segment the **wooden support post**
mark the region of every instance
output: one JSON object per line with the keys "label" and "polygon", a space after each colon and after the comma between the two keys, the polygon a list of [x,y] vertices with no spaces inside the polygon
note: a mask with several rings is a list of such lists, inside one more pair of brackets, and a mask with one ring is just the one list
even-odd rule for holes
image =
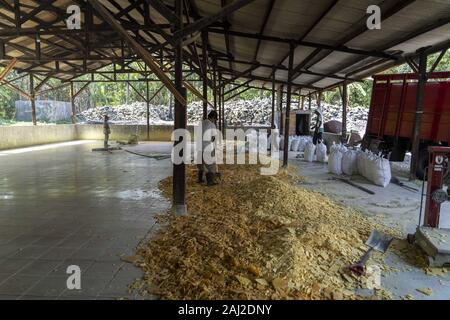
{"label": "wooden support post", "polygon": [[150,97],[149,82],[147,78],[146,81],[146,101],[147,111],[146,118],[147,124],[146,122],[147,128],[146,126],[147,134],[147,141],[150,141]]}
{"label": "wooden support post", "polygon": [[71,100],[72,118],[72,123],[75,124],[76,122],[76,117],[75,102],[75,98],[74,83],[72,82],[70,82],[70,90]]}
{"label": "wooden support post", "polygon": [[283,163],[283,167],[288,167],[289,147],[290,119],[291,102],[292,90],[292,84],[293,70],[294,54],[295,46],[292,42],[290,45],[289,65],[288,74],[287,97],[286,105],[285,128],[284,152]]}
{"label": "wooden support post", "polygon": [[[183,88],[183,51],[181,43],[175,46],[174,51],[175,61],[174,65],[175,73],[175,92],[181,94],[181,99],[176,99],[175,104],[175,111],[174,130],[181,129],[186,129],[187,121],[186,89]],[[187,215],[187,210],[185,198],[186,190],[186,172],[184,160],[182,163],[173,165],[173,204],[174,210],[177,215]],[[179,20],[175,24],[175,30],[179,31],[183,29],[182,16],[182,0],[175,0],[175,12]],[[179,140],[174,142],[174,147],[181,143],[187,143],[185,136]],[[184,157],[183,150],[179,156]]]}
{"label": "wooden support post", "polygon": [[275,112],[276,96],[275,77],[275,69],[273,70],[272,79],[272,101],[271,120],[271,129],[275,129]]}
{"label": "wooden support post", "polygon": [[208,107],[208,85],[207,78],[208,57],[207,48],[207,34],[204,30],[202,33],[202,63],[203,93],[203,119],[205,120],[207,119]]}
{"label": "wooden support post", "polygon": [[213,92],[214,106],[214,110],[217,111],[217,69],[217,62],[218,61],[214,60],[213,65]]}
{"label": "wooden support post", "polygon": [[424,100],[425,88],[427,81],[427,63],[428,57],[426,51],[421,51],[419,58],[419,71],[418,76],[419,78],[416,99],[416,110],[414,128],[413,142],[412,149],[412,155],[410,169],[410,179],[415,181],[416,177],[416,173],[418,166],[420,151],[420,141],[421,129],[423,110]]}
{"label": "wooden support post", "polygon": [[312,96],[310,92],[309,97],[308,101],[309,99],[308,104],[308,110],[311,111],[312,107]]}
{"label": "wooden support post", "polygon": [[280,117],[279,118],[279,128],[280,134],[284,134],[283,131],[283,87],[282,85],[278,87],[277,99],[277,103]]}
{"label": "wooden support post", "polygon": [[32,121],[34,126],[38,125],[37,124],[36,109],[36,102],[35,104],[36,99],[34,85],[34,78],[33,74],[30,74],[29,87],[30,85],[30,92],[31,100],[30,98],[31,103],[32,115]]}
{"label": "wooden support post", "polygon": [[218,84],[219,84],[217,89],[218,101],[218,124],[217,126],[220,131],[221,129],[221,123],[222,111],[221,113],[222,105],[222,96],[221,91],[222,79],[220,73],[218,75]]}
{"label": "wooden support post", "polygon": [[347,120],[348,100],[348,82],[344,81],[343,85],[342,96],[342,103],[343,107],[342,112],[342,141],[345,142],[347,135]]}
{"label": "wooden support post", "polygon": [[224,86],[222,89],[221,87],[222,104],[222,130],[221,128],[223,136],[225,137],[226,124],[225,112],[225,97],[224,93],[225,89]]}
{"label": "wooden support post", "polygon": [[317,101],[317,109],[320,109],[321,108],[322,96],[322,92],[320,89],[319,93],[318,91],[316,95]]}

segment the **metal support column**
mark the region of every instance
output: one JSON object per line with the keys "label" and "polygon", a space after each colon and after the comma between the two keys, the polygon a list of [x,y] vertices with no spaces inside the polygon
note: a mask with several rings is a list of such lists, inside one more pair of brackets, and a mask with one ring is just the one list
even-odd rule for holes
{"label": "metal support column", "polygon": [[224,138],[225,136],[225,118],[225,87],[223,87],[222,89],[221,87],[222,104],[222,131]]}
{"label": "metal support column", "polygon": [[290,122],[291,97],[292,95],[292,86],[293,70],[294,54],[295,46],[292,42],[290,45],[289,63],[288,72],[287,96],[286,106],[285,127],[284,153],[283,162],[283,167],[288,167],[289,145]]}
{"label": "metal support column", "polygon": [[427,63],[428,57],[426,51],[421,51],[419,58],[419,64],[418,83],[416,101],[416,113],[415,117],[414,130],[412,152],[411,164],[410,169],[410,179],[412,180],[416,179],[416,172],[417,170],[420,151],[420,139],[423,109],[425,88],[427,80]]}
{"label": "metal support column", "polygon": [[208,107],[208,90],[207,73],[207,69],[208,65],[207,60],[207,33],[204,31],[202,31],[202,65],[203,95],[203,120],[207,119]]}
{"label": "metal support column", "polygon": [[30,74],[29,83],[31,100],[32,118],[33,125],[37,126],[36,107],[36,100],[34,84],[34,78],[33,74]]}
{"label": "metal support column", "polygon": [[146,85],[146,103],[147,111],[146,118],[147,124],[146,122],[147,137],[147,141],[151,140],[150,139],[150,95],[149,82],[147,78]]}
{"label": "metal support column", "polygon": [[272,101],[271,120],[271,129],[275,129],[275,111],[276,97],[275,78],[275,69],[274,67],[272,78]]}
{"label": "metal support column", "polygon": [[221,114],[222,102],[222,96],[221,92],[222,80],[220,73],[218,75],[218,87],[216,91],[216,92],[218,96],[218,120],[217,127],[220,131],[221,129],[221,118],[222,112]]}
{"label": "metal support column", "polygon": [[74,83],[72,82],[70,82],[70,88],[71,100],[72,118],[72,123],[75,124],[76,122],[76,118],[75,101],[75,96]]}
{"label": "metal support column", "polygon": [[342,112],[342,140],[344,143],[347,136],[347,120],[348,100],[348,85],[347,81],[344,81],[343,85],[342,98],[342,103],[343,107]]}
{"label": "metal support column", "polygon": [[[173,164],[173,202],[174,210],[177,215],[185,215],[187,211],[185,199],[186,187],[186,179],[185,164],[184,161],[180,164]],[[175,55],[175,62],[174,66],[175,70],[175,89],[179,92],[181,96],[186,97],[186,91],[183,87],[183,62],[182,45],[180,44],[176,45],[174,49]],[[174,129],[186,129],[187,119],[187,108],[186,104],[182,104],[178,99],[175,99],[175,114]],[[175,11],[179,19],[175,24],[175,30],[179,31],[183,28],[182,9],[182,0],[175,0]],[[187,143],[181,139],[174,142],[174,147],[181,143]],[[180,156],[184,156],[182,153]]]}
{"label": "metal support column", "polygon": [[283,134],[283,87],[281,84],[278,88],[277,99],[277,103],[280,116],[279,119],[279,128],[280,134]]}
{"label": "metal support column", "polygon": [[213,94],[214,106],[214,110],[217,111],[217,64],[216,60],[214,60],[213,65]]}

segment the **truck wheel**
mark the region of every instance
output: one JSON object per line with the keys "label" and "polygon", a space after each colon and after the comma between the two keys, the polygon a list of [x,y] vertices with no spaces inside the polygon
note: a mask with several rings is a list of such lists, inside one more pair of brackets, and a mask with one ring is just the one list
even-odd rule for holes
{"label": "truck wheel", "polygon": [[429,154],[427,150],[426,149],[422,149],[419,153],[418,165],[416,171],[416,177],[422,180],[426,179],[427,174],[426,173],[426,169],[428,166],[429,158]]}

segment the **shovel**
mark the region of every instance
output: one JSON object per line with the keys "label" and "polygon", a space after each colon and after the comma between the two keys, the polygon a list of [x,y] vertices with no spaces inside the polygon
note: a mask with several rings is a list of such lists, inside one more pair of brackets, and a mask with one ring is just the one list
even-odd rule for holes
{"label": "shovel", "polygon": [[384,253],[386,252],[393,239],[382,233],[376,230],[374,230],[371,234],[369,238],[365,244],[371,248],[363,255],[359,262],[355,264],[348,267],[350,271],[359,276],[365,275],[366,269],[366,264],[372,254],[374,250]]}

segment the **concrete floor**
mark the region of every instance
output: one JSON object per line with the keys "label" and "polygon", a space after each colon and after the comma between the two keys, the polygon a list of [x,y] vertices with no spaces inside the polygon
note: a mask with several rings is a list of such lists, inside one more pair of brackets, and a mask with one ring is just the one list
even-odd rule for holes
{"label": "concrete floor", "polygon": [[[128,291],[128,285],[142,274],[139,270],[121,261],[119,255],[132,255],[137,244],[145,237],[151,235],[154,215],[167,209],[171,203],[161,197],[157,189],[157,182],[171,174],[172,167],[169,159],[159,161],[119,151],[111,153],[91,153],[92,147],[101,147],[101,142],[82,142],[76,142],[0,152],[0,299],[134,299],[138,297]],[[295,158],[297,154],[291,154],[291,163],[299,168],[299,173],[308,178],[308,184],[301,186],[321,192],[346,205],[354,207],[388,225],[397,227],[406,234],[414,231],[418,221],[418,211],[421,194],[410,192],[392,184],[385,189],[377,187],[360,177],[354,178],[357,182],[376,192],[375,197],[342,183],[330,181],[326,166],[316,163],[310,164]],[[427,276],[422,270],[410,265],[388,251],[387,262],[399,270],[407,267],[410,271],[383,275],[382,286],[399,299],[410,293],[417,299],[450,299],[450,273],[440,277]],[[71,291],[66,288],[66,268],[70,265],[79,265],[82,270],[82,291]],[[149,143],[130,148],[134,152],[145,154],[169,154],[171,145],[167,143]],[[442,227],[450,228],[450,203],[443,206]],[[417,292],[416,288],[433,288],[433,295],[429,297]]]}
{"label": "concrete floor", "polygon": [[[331,176],[328,172],[327,165],[316,163],[308,163],[300,159],[296,159],[297,153],[290,153],[291,164],[297,166],[300,175],[307,177],[307,183],[302,186],[322,193],[343,204],[357,209],[384,225],[394,227],[402,232],[406,240],[407,233],[414,233],[419,222],[420,192],[412,192],[391,183],[386,189],[376,186],[361,176],[352,177],[353,181],[375,192],[375,195],[371,195],[344,183],[330,180]],[[383,288],[392,293],[396,299],[401,299],[410,293],[415,299],[435,299],[450,300],[450,273],[438,277],[428,275],[421,269],[403,260],[389,250],[386,254],[386,263],[396,269],[409,271],[395,272],[382,274],[381,284]],[[440,228],[450,228],[450,203],[446,202],[442,207]],[[393,170],[393,175],[399,176],[404,183],[420,190],[422,185],[409,182],[405,177],[405,172]],[[434,291],[432,296],[427,296],[417,291],[420,288],[430,288]]]}
{"label": "concrete floor", "polygon": [[[170,205],[157,191],[157,182],[171,174],[171,163],[137,156],[122,151],[111,153],[92,153],[91,148],[102,146],[101,142],[74,142],[70,143],[6,151],[0,151],[0,299],[132,299],[136,296],[128,291],[128,285],[141,276],[140,270],[120,260],[119,255],[132,255],[137,244],[152,231],[154,215],[165,210]],[[81,282],[82,290],[71,291],[66,288],[66,270],[69,265],[79,265],[82,271]],[[158,144],[153,144],[156,152],[161,151]]]}

